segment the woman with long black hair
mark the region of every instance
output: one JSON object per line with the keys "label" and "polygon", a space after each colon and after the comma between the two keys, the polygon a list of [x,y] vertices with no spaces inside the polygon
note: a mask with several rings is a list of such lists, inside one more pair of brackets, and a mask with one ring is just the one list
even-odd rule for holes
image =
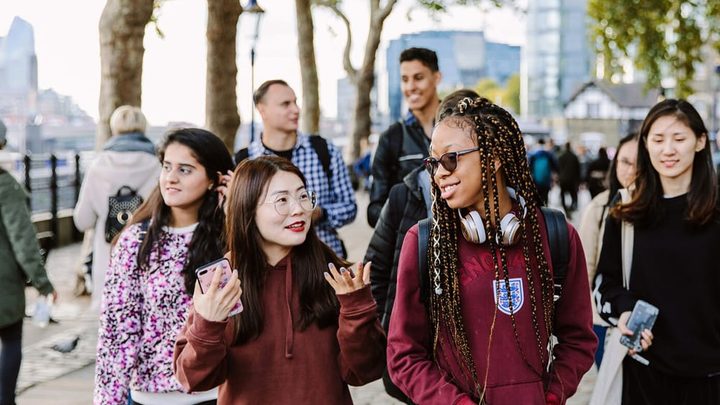
{"label": "woman with long black hair", "polygon": [[[625,335],[632,335],[626,324],[636,301],[643,300],[657,307],[659,314],[652,331],[642,331],[643,356],[650,362],[646,366],[627,356],[623,363],[623,404],[681,405],[686,404],[720,404],[720,270],[720,222],[716,174],[712,165],[707,129],[695,108],[685,100],[667,99],[655,105],[644,120],[639,135],[635,189],[629,203],[615,205],[607,221],[595,280],[600,296],[600,314],[604,319],[617,326]],[[623,287],[621,228],[623,220],[631,223],[634,229],[631,270],[628,288]]]}
{"label": "woman with long black hair", "polygon": [[190,128],[173,131],[167,135],[158,151],[162,167],[157,188],[134,215],[130,223],[122,232],[113,247],[102,300],[96,370],[96,382],[94,400],[95,404],[126,404],[130,393],[132,403],[147,405],[160,404],[214,404],[218,392],[214,390],[199,394],[186,394],[172,373],[172,358],[175,339],[189,313],[195,281],[195,268],[223,256],[224,250],[224,213],[218,201],[227,178],[224,174],[233,168],[232,158],[221,140],[213,134],[201,129]]}

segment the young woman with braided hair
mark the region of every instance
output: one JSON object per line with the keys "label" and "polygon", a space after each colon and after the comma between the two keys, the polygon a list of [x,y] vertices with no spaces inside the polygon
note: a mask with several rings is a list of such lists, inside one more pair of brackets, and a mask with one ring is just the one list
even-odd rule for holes
{"label": "young woman with braided hair", "polygon": [[[596,339],[592,331],[592,321],[584,257],[579,238],[573,227],[568,224],[569,256],[567,276],[560,301],[554,302],[552,266],[540,201],[529,171],[521,133],[510,113],[482,98],[466,98],[442,112],[433,134],[427,166],[432,178],[433,218],[430,226],[426,273],[418,276],[418,226],[411,228],[404,241],[399,263],[396,299],[388,339],[388,369],[392,380],[417,404],[562,404],[575,392],[581,377],[592,365]],[[420,277],[427,277],[426,292],[420,293]],[[557,337],[558,343],[549,348],[551,334]]]}

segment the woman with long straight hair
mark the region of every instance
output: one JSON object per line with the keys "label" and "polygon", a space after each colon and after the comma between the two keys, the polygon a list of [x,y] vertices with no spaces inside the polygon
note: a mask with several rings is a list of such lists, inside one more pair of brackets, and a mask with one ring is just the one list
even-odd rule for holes
{"label": "woman with long straight hair", "polygon": [[[224,287],[220,288],[217,274],[205,295],[195,289],[194,308],[176,343],[175,352],[175,374],[188,391],[206,390],[219,385],[219,402],[229,404],[352,404],[348,385],[361,385],[380,377],[384,368],[385,350],[385,335],[378,320],[369,285],[369,263],[349,269],[349,265],[316,237],[311,220],[316,198],[299,169],[282,157],[264,156],[251,160],[245,160],[236,168],[228,194],[226,229],[229,252],[226,256],[236,271]],[[244,310],[233,317],[228,316],[240,297]]]}
{"label": "woman with long straight hair", "polygon": [[[584,258],[579,238],[571,224],[567,225],[568,242],[567,273],[559,300],[554,302],[553,267],[539,196],[531,177],[522,136],[516,122],[508,112],[483,98],[466,98],[442,112],[433,134],[430,152],[425,164],[431,174],[433,203],[426,258],[418,258],[418,226],[411,228],[404,241],[399,262],[396,298],[391,318],[388,341],[388,369],[391,379],[416,404],[563,404],[574,393],[583,374],[591,367],[596,340],[591,327],[591,312]],[[419,274],[419,260],[424,260],[427,273]],[[551,335],[556,335],[558,343],[551,345]]]}
{"label": "woman with long straight hair", "polygon": [[148,200],[140,207],[113,246],[101,307],[94,402],[98,404],[126,404],[130,393],[132,403],[147,405],[160,404],[215,404],[217,390],[194,395],[185,393],[173,374],[172,357],[175,338],[187,318],[195,285],[195,268],[223,256],[224,250],[224,213],[219,203],[220,193],[226,179],[224,174],[233,168],[232,158],[221,140],[213,134],[201,129],[189,128],[174,131],[168,134],[159,149],[159,158],[162,166],[157,187]]}
{"label": "woman with long straight hair", "polygon": [[[655,105],[644,120],[639,135],[635,190],[629,203],[614,206],[606,223],[595,283],[600,294],[600,314],[607,321],[618,326],[625,335],[633,335],[626,325],[636,301],[643,300],[657,307],[659,314],[652,331],[642,330],[642,356],[650,362],[645,365],[628,356],[623,363],[623,404],[720,404],[720,255],[720,223],[716,174],[712,165],[707,129],[695,108],[685,100],[667,99]],[[634,229],[631,271],[628,288],[623,287],[621,228],[622,220],[631,223]]]}

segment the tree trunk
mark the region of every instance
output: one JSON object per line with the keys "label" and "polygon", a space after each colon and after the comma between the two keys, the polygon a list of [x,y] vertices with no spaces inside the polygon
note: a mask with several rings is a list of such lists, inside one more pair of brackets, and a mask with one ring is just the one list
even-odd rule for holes
{"label": "tree trunk", "polygon": [[368,138],[371,131],[372,124],[371,111],[371,94],[374,84],[374,64],[367,66],[363,65],[357,76],[356,89],[356,101],[354,113],[352,136],[352,156],[353,160],[358,158],[362,154],[361,145],[361,140]]}
{"label": "tree trunk", "polygon": [[370,95],[374,85],[374,70],[377,50],[380,44],[381,34],[385,20],[391,11],[397,0],[389,0],[384,7],[380,7],[379,1],[371,1],[370,27],[366,43],[363,64],[357,72],[355,83],[357,92],[354,118],[353,131],[352,158],[357,159],[361,154],[361,139],[367,139],[370,134],[372,122],[371,113],[371,99]]}
{"label": "tree trunk", "polygon": [[229,151],[233,152],[236,134],[240,124],[240,118],[237,105],[237,96],[236,92],[237,82],[236,48],[237,26],[238,20],[242,10],[239,0],[208,0],[208,15],[206,32],[207,44],[206,101],[206,127],[222,139]]}
{"label": "tree trunk", "polygon": [[99,119],[96,137],[96,149],[100,149],[110,136],[109,120],[112,113],[118,106],[125,105],[141,106],[143,58],[144,54],[143,40],[146,26],[150,20],[153,12],[153,0],[107,0],[100,19],[99,28],[101,67],[101,83],[99,103]]}
{"label": "tree trunk", "polygon": [[320,108],[319,105],[319,89],[317,71],[314,48],[314,28],[311,10],[311,0],[296,0],[296,9],[298,36],[298,51],[302,77],[303,105],[301,120],[302,128],[302,132],[315,134],[319,133]]}

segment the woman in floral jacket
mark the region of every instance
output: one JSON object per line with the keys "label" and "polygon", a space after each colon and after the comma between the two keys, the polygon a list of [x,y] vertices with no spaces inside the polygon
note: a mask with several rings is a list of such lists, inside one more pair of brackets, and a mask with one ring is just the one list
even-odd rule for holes
{"label": "woman in floral jacket", "polygon": [[217,390],[191,394],[185,393],[173,375],[172,360],[175,337],[187,318],[195,281],[194,269],[222,256],[224,245],[223,226],[224,214],[219,204],[217,188],[224,188],[227,172],[233,168],[232,159],[221,140],[208,131],[197,129],[180,129],[169,134],[160,148],[159,156],[162,166],[158,187],[136,213],[131,224],[121,233],[112,251],[101,307],[94,400],[95,404],[126,404],[129,392],[132,403],[148,405],[157,404],[213,404],[217,397]]}

